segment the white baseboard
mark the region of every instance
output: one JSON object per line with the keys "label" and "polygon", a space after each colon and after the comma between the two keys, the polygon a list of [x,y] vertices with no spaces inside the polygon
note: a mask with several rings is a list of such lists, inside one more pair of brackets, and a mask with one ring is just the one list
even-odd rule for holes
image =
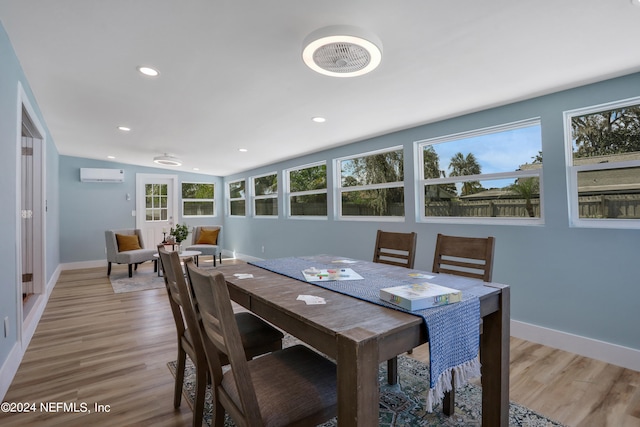
{"label": "white baseboard", "polygon": [[21,345],[16,341],[8,356],[0,369],[0,401],[3,401],[6,394],[20,365],[24,353],[21,349]]}
{"label": "white baseboard", "polygon": [[104,267],[106,274],[107,264],[106,258],[102,260],[85,261],[79,262],[65,263],[59,265],[59,269],[63,271],[68,270],[72,270],[88,268]]}
{"label": "white baseboard", "polygon": [[511,320],[510,324],[512,336],[548,346],[606,362],[614,365],[619,366],[637,371],[640,371],[640,350],[589,338],[543,327],[515,320]]}
{"label": "white baseboard", "polygon": [[25,352],[33,336],[44,311],[50,295],[57,282],[60,275],[61,269],[59,265],[46,285],[43,293],[37,296],[36,302],[20,326],[22,329],[18,334],[18,338],[0,369],[0,401],[3,401],[13,379],[20,365]]}

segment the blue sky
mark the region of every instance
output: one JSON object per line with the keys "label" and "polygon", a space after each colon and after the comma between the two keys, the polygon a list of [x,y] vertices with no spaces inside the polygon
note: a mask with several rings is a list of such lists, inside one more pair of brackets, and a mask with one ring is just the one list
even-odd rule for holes
{"label": "blue sky", "polygon": [[539,124],[525,128],[511,129],[506,131],[440,143],[432,145],[439,157],[440,169],[445,170],[448,177],[450,172],[449,166],[450,160],[456,153],[461,152],[465,157],[469,153],[473,153],[481,166],[482,174],[516,171],[523,163],[532,163],[533,159],[541,149],[541,137]]}

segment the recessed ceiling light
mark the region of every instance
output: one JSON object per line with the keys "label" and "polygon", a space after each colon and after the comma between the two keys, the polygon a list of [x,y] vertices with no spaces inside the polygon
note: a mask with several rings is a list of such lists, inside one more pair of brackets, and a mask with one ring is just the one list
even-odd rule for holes
{"label": "recessed ceiling light", "polygon": [[244,148],[241,148],[237,150],[240,152],[248,152],[248,149]]}
{"label": "recessed ceiling light", "polygon": [[317,123],[324,123],[326,120],[326,118],[322,117],[313,117],[312,120],[313,121]]}
{"label": "recessed ceiling light", "polygon": [[118,126],[118,129],[124,132],[129,132],[131,129],[129,127],[123,126]]}
{"label": "recessed ceiling light", "polygon": [[631,3],[636,6],[640,6],[640,0],[631,0]]}
{"label": "recessed ceiling light", "polygon": [[150,67],[142,66],[137,67],[137,68],[139,72],[147,76],[154,77],[158,76],[159,74],[160,73],[156,70]]}
{"label": "recessed ceiling light", "polygon": [[110,155],[106,157],[109,159],[114,159],[117,157]]}
{"label": "recessed ceiling light", "polygon": [[196,167],[194,167],[193,170],[195,171],[199,171],[200,169]]}

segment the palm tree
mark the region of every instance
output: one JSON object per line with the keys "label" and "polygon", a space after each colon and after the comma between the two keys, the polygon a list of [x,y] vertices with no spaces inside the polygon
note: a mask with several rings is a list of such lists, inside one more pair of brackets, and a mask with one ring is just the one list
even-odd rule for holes
{"label": "palm tree", "polygon": [[[450,176],[460,176],[477,175],[481,173],[481,167],[473,153],[470,153],[465,157],[460,151],[451,158],[449,166],[451,170]],[[461,196],[467,195],[475,193],[483,189],[479,181],[467,181],[463,183]]]}
{"label": "palm tree", "polygon": [[530,218],[531,217],[535,217],[535,214],[531,199],[539,195],[539,178],[535,177],[530,177],[524,178],[517,179],[515,183],[509,186],[509,190],[515,193],[521,197],[525,199],[525,208]]}

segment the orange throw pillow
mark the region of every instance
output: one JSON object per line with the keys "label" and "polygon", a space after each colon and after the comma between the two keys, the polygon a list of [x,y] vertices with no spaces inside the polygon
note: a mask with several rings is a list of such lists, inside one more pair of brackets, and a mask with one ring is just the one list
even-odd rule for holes
{"label": "orange throw pillow", "polygon": [[118,248],[120,252],[127,251],[142,249],[140,245],[139,240],[137,235],[126,235],[116,234],[117,244],[118,242]]}
{"label": "orange throw pillow", "polygon": [[217,240],[219,232],[219,229],[201,229],[198,240],[195,244],[204,244],[217,245]]}

